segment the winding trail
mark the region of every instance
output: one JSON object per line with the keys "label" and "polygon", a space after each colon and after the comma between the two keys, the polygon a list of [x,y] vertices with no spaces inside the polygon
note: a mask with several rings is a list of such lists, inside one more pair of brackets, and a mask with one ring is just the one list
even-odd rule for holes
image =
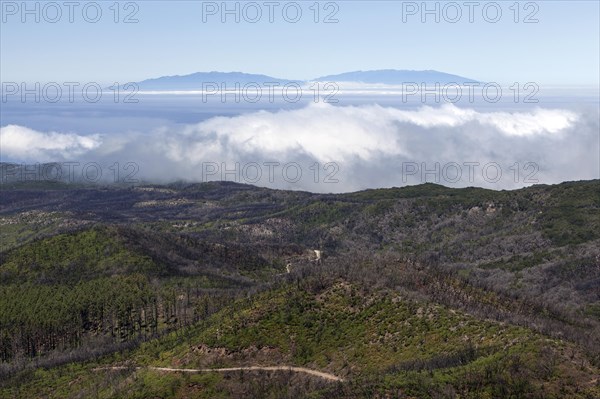
{"label": "winding trail", "polygon": [[133,369],[137,370],[144,369],[148,369],[157,371],[170,372],[196,373],[219,372],[250,371],[286,371],[306,374],[318,377],[325,380],[340,382],[345,382],[342,378],[332,374],[311,369],[302,367],[288,366],[251,366],[241,367],[219,368],[208,368],[196,369],[178,368],[158,367],[154,366],[140,367],[113,366],[111,367],[106,367],[94,368],[93,371],[110,370],[116,370]]}

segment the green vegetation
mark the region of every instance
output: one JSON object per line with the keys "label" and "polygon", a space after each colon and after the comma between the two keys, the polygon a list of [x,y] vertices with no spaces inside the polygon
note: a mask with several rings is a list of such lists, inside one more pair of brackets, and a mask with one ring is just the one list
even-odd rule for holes
{"label": "green vegetation", "polygon": [[127,249],[116,238],[117,230],[108,228],[94,228],[76,233],[62,234],[34,242],[26,246],[15,249],[6,254],[0,266],[0,277],[3,283],[27,281],[41,283],[75,282],[103,276],[118,275],[126,275],[136,273],[142,273],[150,276],[165,273],[148,256],[137,254]]}
{"label": "green vegetation", "polygon": [[[275,191],[230,183],[188,184],[183,182],[167,186],[121,187],[72,186],[51,190],[26,184],[3,191],[0,206],[0,398],[67,397],[117,398],[181,397],[340,398],[375,397],[422,398],[599,398],[600,323],[597,286],[600,278],[600,181],[589,181],[498,192],[476,188],[452,189],[432,184],[338,195]],[[252,365],[305,367],[343,377],[345,382],[333,382],[309,375],[287,371],[240,371],[195,374],[154,370],[148,367],[199,368],[239,367]]]}
{"label": "green vegetation", "polygon": [[592,184],[583,184],[567,183],[547,189],[552,193],[544,207],[540,219],[544,235],[560,246],[578,244],[600,238],[600,185],[596,182]]}
{"label": "green vegetation", "polygon": [[[484,320],[434,304],[422,303],[385,291],[374,293],[343,281],[339,281],[313,293],[314,287],[289,286],[239,301],[196,326],[147,343],[124,357],[107,359],[101,364],[136,364],[143,369],[101,370],[92,371],[93,365],[73,367],[68,366],[49,372],[30,372],[19,389],[21,394],[36,395],[44,391],[54,375],[63,376],[63,384],[50,383],[62,392],[57,397],[69,397],[83,393],[100,397],[139,398],[153,396],[168,398],[194,394],[198,397],[229,397],[241,392],[252,397],[286,397],[297,388],[282,375],[245,375],[243,371],[224,374],[184,374],[161,372],[142,368],[149,365],[182,368],[226,367],[270,361],[285,364],[301,365],[338,374],[349,380],[349,384],[321,383],[301,395],[317,398],[339,398],[366,391],[384,395],[401,392],[404,397],[430,398],[453,394],[462,397],[525,397],[541,395],[545,398],[592,398],[600,392],[591,381],[598,372],[572,344],[550,339],[524,328]],[[0,392],[9,395],[15,388],[8,388]]]}

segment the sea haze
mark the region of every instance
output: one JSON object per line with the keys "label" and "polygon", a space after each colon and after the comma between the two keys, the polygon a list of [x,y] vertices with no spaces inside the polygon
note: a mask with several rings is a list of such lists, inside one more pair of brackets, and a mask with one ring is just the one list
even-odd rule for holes
{"label": "sea haze", "polygon": [[[598,178],[598,93],[596,88],[568,87],[543,88],[532,98],[538,102],[525,102],[526,91],[515,101],[514,92],[505,86],[500,101],[492,102],[476,94],[471,101],[466,90],[454,104],[443,101],[445,94],[403,94],[402,86],[353,83],[340,83],[334,96],[316,96],[309,85],[302,85],[302,97],[298,102],[285,101],[277,90],[271,101],[266,90],[259,101],[249,102],[230,93],[223,100],[219,94],[196,91],[139,91],[133,98],[137,103],[115,102],[112,91],[105,92],[96,104],[80,100],[53,103],[28,101],[24,103],[18,98],[8,97],[2,106],[2,161],[20,163],[43,162],[97,162],[103,165],[133,162],[139,166],[139,177],[146,181],[164,182],[180,179],[195,181],[227,179],[270,187],[325,192],[344,192],[368,188],[398,186],[430,181],[456,187],[475,185],[495,189],[517,188],[537,183],[556,183],[561,181]],[[303,173],[302,180],[291,182],[282,178],[269,181],[265,169],[260,180],[205,173],[207,163],[230,167],[263,162],[298,163]],[[479,169],[471,179],[464,163],[500,165],[501,180],[490,179]],[[455,164],[462,165],[459,179],[442,167]],[[333,184],[324,184],[323,178],[333,172]],[[312,169],[315,164],[322,170],[317,177]],[[335,168],[324,169],[327,164],[335,164]]]}
{"label": "sea haze", "polygon": [[[279,91],[274,93],[272,102],[266,89],[258,102],[245,101],[242,94],[236,102],[233,94],[228,94],[223,98],[220,93],[210,94],[199,91],[139,91],[130,99],[138,102],[126,102],[123,96],[116,102],[113,91],[106,90],[99,102],[91,103],[77,96],[71,103],[66,96],[56,103],[43,101],[35,102],[31,96],[24,101],[18,96],[9,96],[3,98],[1,115],[2,125],[20,125],[43,131],[70,131],[83,134],[98,133],[118,133],[134,130],[147,131],[157,127],[200,122],[215,116],[233,116],[262,110],[271,111],[302,108],[311,103],[329,103],[336,106],[354,106],[378,104],[382,106],[409,109],[419,108],[424,105],[438,107],[444,104],[444,93],[440,94],[437,100],[433,94],[403,94],[401,86],[391,85],[380,86],[351,84],[339,82],[337,92],[327,91],[316,97],[315,90],[302,85],[302,97],[298,102],[286,101]],[[524,97],[529,93],[524,91],[519,101],[514,101],[514,92],[504,86],[503,95],[498,102],[487,101],[482,95],[474,95],[471,102],[466,88],[454,104],[459,107],[479,109],[501,110],[505,111],[536,108],[594,109],[599,105],[598,87],[560,87],[542,88],[533,98],[533,102],[526,102]]]}

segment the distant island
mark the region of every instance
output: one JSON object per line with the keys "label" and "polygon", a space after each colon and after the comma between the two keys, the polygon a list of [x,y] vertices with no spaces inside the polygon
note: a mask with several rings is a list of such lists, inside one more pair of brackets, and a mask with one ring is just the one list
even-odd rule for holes
{"label": "distant island", "polygon": [[213,71],[211,72],[201,72],[185,75],[164,76],[162,77],[144,80],[136,83],[140,90],[202,90],[209,83],[226,84],[228,88],[235,88],[236,83],[242,86],[253,83],[261,85],[270,82],[276,82],[281,85],[296,82],[301,85],[305,82],[298,80],[277,78],[260,74],[251,74],[239,72],[221,72]]}
{"label": "distant island", "polygon": [[361,71],[348,72],[334,75],[327,75],[313,80],[320,81],[351,82],[371,84],[379,84],[398,85],[409,82],[422,83],[435,83],[446,84],[453,83],[462,84],[468,82],[479,82],[474,79],[432,70],[400,70],[389,69],[385,70]]}
{"label": "distant island", "polygon": [[234,89],[236,85],[245,86],[249,84],[256,84],[265,86],[271,83],[276,83],[282,86],[291,83],[302,85],[315,81],[383,85],[400,85],[404,83],[439,83],[443,85],[451,83],[462,84],[469,82],[479,82],[474,79],[432,70],[403,70],[385,69],[387,70],[356,71],[324,76],[308,80],[281,78],[258,74],[251,74],[240,72],[200,72],[184,75],[165,76],[136,82],[140,90],[168,91],[173,90],[202,90],[207,88],[207,84],[214,83],[219,85],[225,84],[227,88]]}

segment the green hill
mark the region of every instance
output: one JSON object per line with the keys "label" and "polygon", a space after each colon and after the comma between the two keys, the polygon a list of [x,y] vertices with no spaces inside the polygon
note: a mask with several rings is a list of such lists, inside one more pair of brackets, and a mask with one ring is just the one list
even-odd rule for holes
{"label": "green hill", "polygon": [[[600,181],[594,180],[500,192],[475,188],[453,189],[433,184],[332,195],[266,189],[231,183],[152,185],[136,187],[59,186],[55,189],[23,185],[1,191],[0,210],[0,397],[174,397],[279,397],[534,398],[597,398],[600,360]],[[204,373],[161,371],[147,367],[196,368],[300,366],[342,378],[344,382],[333,382],[302,372],[267,370]]]}

